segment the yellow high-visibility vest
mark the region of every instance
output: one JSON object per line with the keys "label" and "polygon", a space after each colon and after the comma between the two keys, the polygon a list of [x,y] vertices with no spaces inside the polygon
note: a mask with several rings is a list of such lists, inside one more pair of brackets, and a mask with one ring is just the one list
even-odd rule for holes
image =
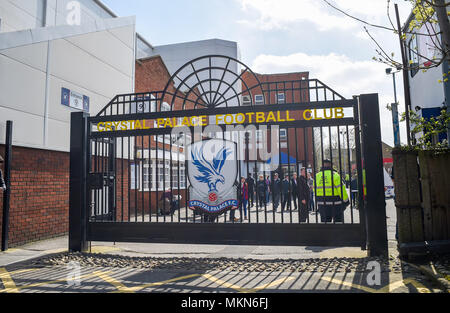
{"label": "yellow high-visibility vest", "polygon": [[[320,171],[316,174],[316,195],[319,197],[334,197],[338,196],[343,202],[348,202],[348,195],[346,190],[345,185],[341,185],[342,183],[341,179],[339,174],[333,171],[333,183],[331,177],[331,170],[326,170]],[[340,193],[342,189],[342,194]],[[325,190],[325,195],[324,193]]]}

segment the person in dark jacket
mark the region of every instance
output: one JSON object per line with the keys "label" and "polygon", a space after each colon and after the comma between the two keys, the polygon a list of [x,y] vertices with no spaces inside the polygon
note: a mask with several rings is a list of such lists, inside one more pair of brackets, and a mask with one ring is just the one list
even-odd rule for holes
{"label": "person in dark jacket", "polygon": [[283,213],[286,206],[289,208],[291,207],[290,203],[288,204],[287,204],[290,199],[290,183],[289,176],[287,173],[281,183],[281,196],[282,200],[281,211]]}
{"label": "person in dark jacket", "polygon": [[309,208],[310,196],[311,195],[310,190],[306,176],[306,170],[307,169],[303,168],[301,170],[301,174],[298,180],[298,198],[299,202],[300,218],[300,222],[306,222],[308,217],[309,212]]}
{"label": "person in dark jacket", "polygon": [[297,210],[298,194],[299,189],[298,188],[298,180],[297,173],[294,173],[291,180],[291,196],[294,206],[294,210]]}
{"label": "person in dark jacket", "polygon": [[[248,193],[248,185],[244,177],[241,177],[240,190],[238,195],[239,199],[239,205],[240,217],[241,221],[243,219],[247,220],[247,205],[249,196]],[[230,216],[230,220],[236,222],[240,221],[239,220],[238,218],[235,218],[235,210],[231,210]]]}
{"label": "person in dark jacket", "polygon": [[253,178],[252,179],[252,174],[248,174],[247,183],[248,187],[249,199],[249,208],[253,207],[254,203],[254,195],[255,189],[254,191],[255,182]]}
{"label": "person in dark jacket", "polygon": [[272,182],[272,192],[273,210],[275,211],[277,210],[279,205],[280,199],[280,192],[281,182],[278,176],[278,173],[274,173],[274,178]]}
{"label": "person in dark jacket", "polygon": [[[1,188],[4,192],[6,189],[6,185],[4,180],[3,175],[1,168],[0,169],[0,190]],[[2,165],[4,161],[2,157],[0,155],[0,166]]]}
{"label": "person in dark jacket", "polygon": [[265,180],[263,175],[260,175],[259,178],[258,183],[257,181],[256,188],[258,204],[260,208],[265,206],[266,204],[266,190],[267,188]]}

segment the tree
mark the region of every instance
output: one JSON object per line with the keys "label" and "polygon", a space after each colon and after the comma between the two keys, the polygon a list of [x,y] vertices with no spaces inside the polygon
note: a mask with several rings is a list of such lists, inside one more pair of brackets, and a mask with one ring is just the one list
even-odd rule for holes
{"label": "tree", "polygon": [[[445,2],[445,0],[405,0],[411,3],[413,10],[414,17],[401,37],[401,40],[406,44],[407,34],[411,35],[411,39],[417,36],[426,36],[429,49],[434,51],[433,55],[429,54],[424,54],[423,51],[419,51],[417,46],[410,47],[411,51],[421,62],[414,63],[411,59],[407,65],[402,61],[397,60],[394,53],[389,53],[381,46],[370,32],[366,26],[364,26],[365,31],[377,47],[376,51],[377,55],[374,60],[398,69],[413,70],[417,70],[421,69],[425,71],[430,68],[440,66],[444,60],[450,61],[450,24],[446,7],[450,7],[450,2]],[[378,25],[370,23],[357,17],[353,16],[332,4],[327,0],[322,0],[328,5],[341,13],[366,25],[376,28],[386,30],[398,35],[398,29],[394,24],[390,15],[390,10],[391,0],[387,0],[387,15],[391,26]],[[447,81],[446,76],[443,80]]]}

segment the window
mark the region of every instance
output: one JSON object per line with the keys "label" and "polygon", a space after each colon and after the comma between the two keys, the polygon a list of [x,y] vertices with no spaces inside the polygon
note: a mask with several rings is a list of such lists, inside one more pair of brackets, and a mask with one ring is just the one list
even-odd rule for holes
{"label": "window", "polygon": [[144,190],[148,190],[153,187],[152,180],[152,168],[151,164],[152,164],[151,160],[149,165],[149,161],[148,159],[144,161],[143,168],[143,175],[142,180],[143,178],[142,186]]}
{"label": "window", "polygon": [[285,129],[280,129],[280,140],[285,141],[287,140],[287,130]]}
{"label": "window", "polygon": [[280,104],[284,104],[285,102],[285,94],[283,93],[278,93],[277,96],[277,103]]}
{"label": "window", "polygon": [[262,105],[264,104],[264,100],[263,95],[255,95],[255,105]]}
{"label": "window", "polygon": [[410,67],[413,67],[410,71],[411,75],[411,77],[413,77],[417,74],[418,70],[418,68],[414,68],[419,66],[419,60],[418,49],[419,49],[416,35],[413,35],[408,44],[408,51],[410,63]]}
{"label": "window", "polygon": [[244,106],[248,106],[251,105],[251,99],[249,95],[244,95],[242,98],[242,102]]}

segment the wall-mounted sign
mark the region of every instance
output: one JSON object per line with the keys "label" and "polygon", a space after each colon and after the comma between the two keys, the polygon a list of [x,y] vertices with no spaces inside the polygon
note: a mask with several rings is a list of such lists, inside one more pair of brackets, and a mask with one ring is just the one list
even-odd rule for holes
{"label": "wall-mounted sign", "polygon": [[90,101],[89,97],[68,89],[66,88],[62,88],[61,91],[61,104],[69,107],[87,112],[89,112],[90,102]]}

